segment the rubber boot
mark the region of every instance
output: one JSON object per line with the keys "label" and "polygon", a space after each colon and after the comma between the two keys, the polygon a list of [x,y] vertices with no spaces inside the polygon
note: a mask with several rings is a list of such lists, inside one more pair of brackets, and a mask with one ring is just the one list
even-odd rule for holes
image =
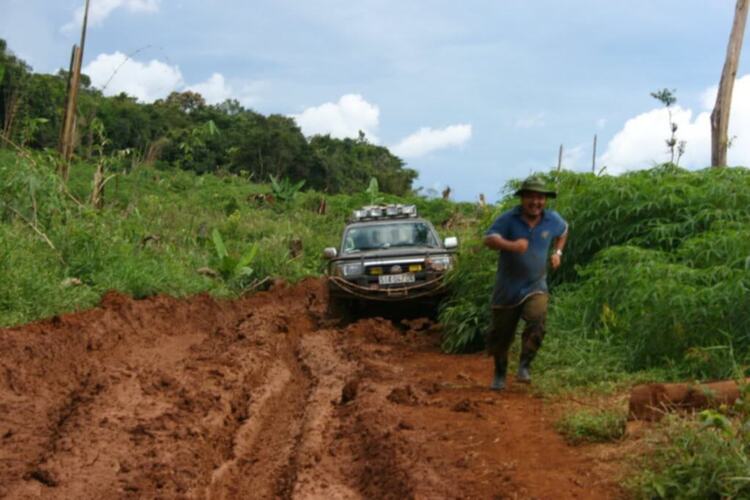
{"label": "rubber boot", "polygon": [[493,380],[491,385],[491,389],[496,391],[500,391],[504,389],[506,384],[507,360],[503,360],[496,357],[495,360],[495,367]]}
{"label": "rubber boot", "polygon": [[516,382],[528,384],[531,383],[531,375],[530,371],[531,363],[531,357],[522,357],[520,361],[518,371],[516,377]]}

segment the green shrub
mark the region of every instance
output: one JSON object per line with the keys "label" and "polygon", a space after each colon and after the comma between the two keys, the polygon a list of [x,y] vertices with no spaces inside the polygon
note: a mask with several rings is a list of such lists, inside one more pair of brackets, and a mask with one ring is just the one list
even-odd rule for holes
{"label": "green shrub", "polygon": [[563,172],[559,178],[559,196],[554,205],[570,223],[571,237],[566,248],[566,255],[560,273],[553,277],[554,282],[575,280],[575,267],[585,265],[601,250],[614,245],[630,244],[669,251],[676,249],[683,241],[707,230],[716,222],[750,221],[750,170],[742,168],[712,169],[690,172],[668,164],[648,170],[632,172],[615,177]]}
{"label": "green shrub", "polygon": [[[628,369],[634,370],[685,361],[688,354],[698,349],[712,349],[720,358],[702,366],[685,364],[685,373],[701,377],[720,377],[732,375],[735,364],[734,355],[746,356],[750,351],[750,296],[746,292],[750,284],[750,272],[719,266],[703,269],[694,269],[684,265],[672,263],[667,253],[633,247],[612,247],[602,252],[589,266],[581,270],[581,285],[571,292],[584,312],[584,327],[606,341],[622,348]],[[722,350],[720,346],[732,346]]]}
{"label": "green shrub", "polygon": [[740,269],[750,269],[750,219],[738,222],[722,222],[713,224],[708,231],[701,233],[687,239],[679,246],[674,254],[675,259],[692,267],[705,268],[716,266],[725,266]]}
{"label": "green shrub", "polygon": [[640,465],[640,472],[626,483],[638,497],[673,499],[750,498],[750,448],[745,424],[733,422],[715,412],[704,413],[701,419],[685,419],[673,416],[663,424],[660,433],[654,433],[650,447],[651,451]]}
{"label": "green shrub", "polygon": [[[559,197],[549,203],[570,222],[570,236],[561,269],[549,275],[553,297],[548,318],[548,338],[536,364],[553,371],[557,378],[549,385],[558,387],[560,379],[574,384],[621,379],[627,372],[650,370],[639,377],[651,378],[655,369],[666,376],[719,377],[730,375],[736,366],[750,359],[750,233],[750,170],[739,168],[689,172],[669,165],[615,177],[565,172],[547,175],[548,182],[558,184]],[[495,211],[483,218],[454,271],[452,295],[440,311],[445,333],[443,348],[450,353],[482,348],[482,334],[489,326],[489,297],[494,278],[496,254],[481,247],[481,234],[494,217],[518,202],[509,195]],[[506,187],[509,194],[518,186],[515,180]]]}
{"label": "green shrub", "polygon": [[571,444],[594,443],[615,441],[620,439],[624,436],[626,428],[626,416],[624,411],[616,410],[582,410],[567,413],[555,423],[556,430]]}

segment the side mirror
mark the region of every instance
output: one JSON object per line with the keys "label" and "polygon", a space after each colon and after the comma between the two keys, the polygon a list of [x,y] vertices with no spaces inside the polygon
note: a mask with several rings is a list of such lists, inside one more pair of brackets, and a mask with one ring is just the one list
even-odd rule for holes
{"label": "side mirror", "polygon": [[444,241],[444,247],[447,249],[454,249],[458,247],[458,241],[457,237],[446,237]]}
{"label": "side mirror", "polygon": [[333,247],[329,247],[324,249],[323,254],[324,258],[328,259],[332,259],[336,257],[337,257],[337,249]]}

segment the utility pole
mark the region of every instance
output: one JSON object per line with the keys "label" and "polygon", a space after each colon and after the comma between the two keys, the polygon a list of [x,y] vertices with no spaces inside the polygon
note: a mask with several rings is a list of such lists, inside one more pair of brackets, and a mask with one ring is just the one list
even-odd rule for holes
{"label": "utility pole", "polygon": [[560,172],[562,167],[563,147],[562,143],[559,148],[558,158],[557,171],[558,172]]}
{"label": "utility pole", "polygon": [[597,134],[594,135],[593,143],[592,164],[592,171],[595,175],[596,173],[596,163],[597,143]]}
{"label": "utility pole", "polygon": [[728,128],[733,88],[738,68],[740,52],[742,45],[744,31],[750,5],[750,0],[737,0],[734,19],[727,50],[725,62],[722,72],[718,90],[716,102],[711,115],[711,136],[712,142],[711,167],[722,167],[727,165]]}
{"label": "utility pole", "polygon": [[90,0],[86,0],[85,4],[82,28],[80,42],[79,46],[74,45],[72,51],[70,69],[68,77],[67,95],[63,118],[59,144],[59,150],[62,156],[62,160],[59,171],[64,181],[68,179],[70,161],[72,157],[74,147],[76,127],[77,101],[80,84],[80,77],[86,36],[88,16],[90,4]]}

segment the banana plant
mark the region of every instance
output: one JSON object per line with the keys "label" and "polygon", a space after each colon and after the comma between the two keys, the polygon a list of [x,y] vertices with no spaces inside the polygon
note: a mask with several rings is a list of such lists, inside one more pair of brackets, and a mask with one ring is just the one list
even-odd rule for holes
{"label": "banana plant", "polygon": [[212,237],[218,260],[218,271],[224,280],[228,281],[243,278],[247,278],[253,275],[254,271],[251,265],[255,259],[258,250],[257,244],[253,244],[245,253],[238,258],[230,255],[227,250],[226,246],[218,229],[214,229],[212,233]]}
{"label": "banana plant", "polygon": [[367,188],[365,192],[369,197],[369,205],[376,205],[384,203],[384,198],[380,195],[379,184],[377,178],[372,177]]}
{"label": "banana plant", "polygon": [[296,183],[292,183],[288,178],[284,177],[283,179],[279,180],[276,176],[270,175],[271,187],[274,198],[282,203],[288,203],[294,200],[298,193],[305,184],[305,180],[302,180]]}

